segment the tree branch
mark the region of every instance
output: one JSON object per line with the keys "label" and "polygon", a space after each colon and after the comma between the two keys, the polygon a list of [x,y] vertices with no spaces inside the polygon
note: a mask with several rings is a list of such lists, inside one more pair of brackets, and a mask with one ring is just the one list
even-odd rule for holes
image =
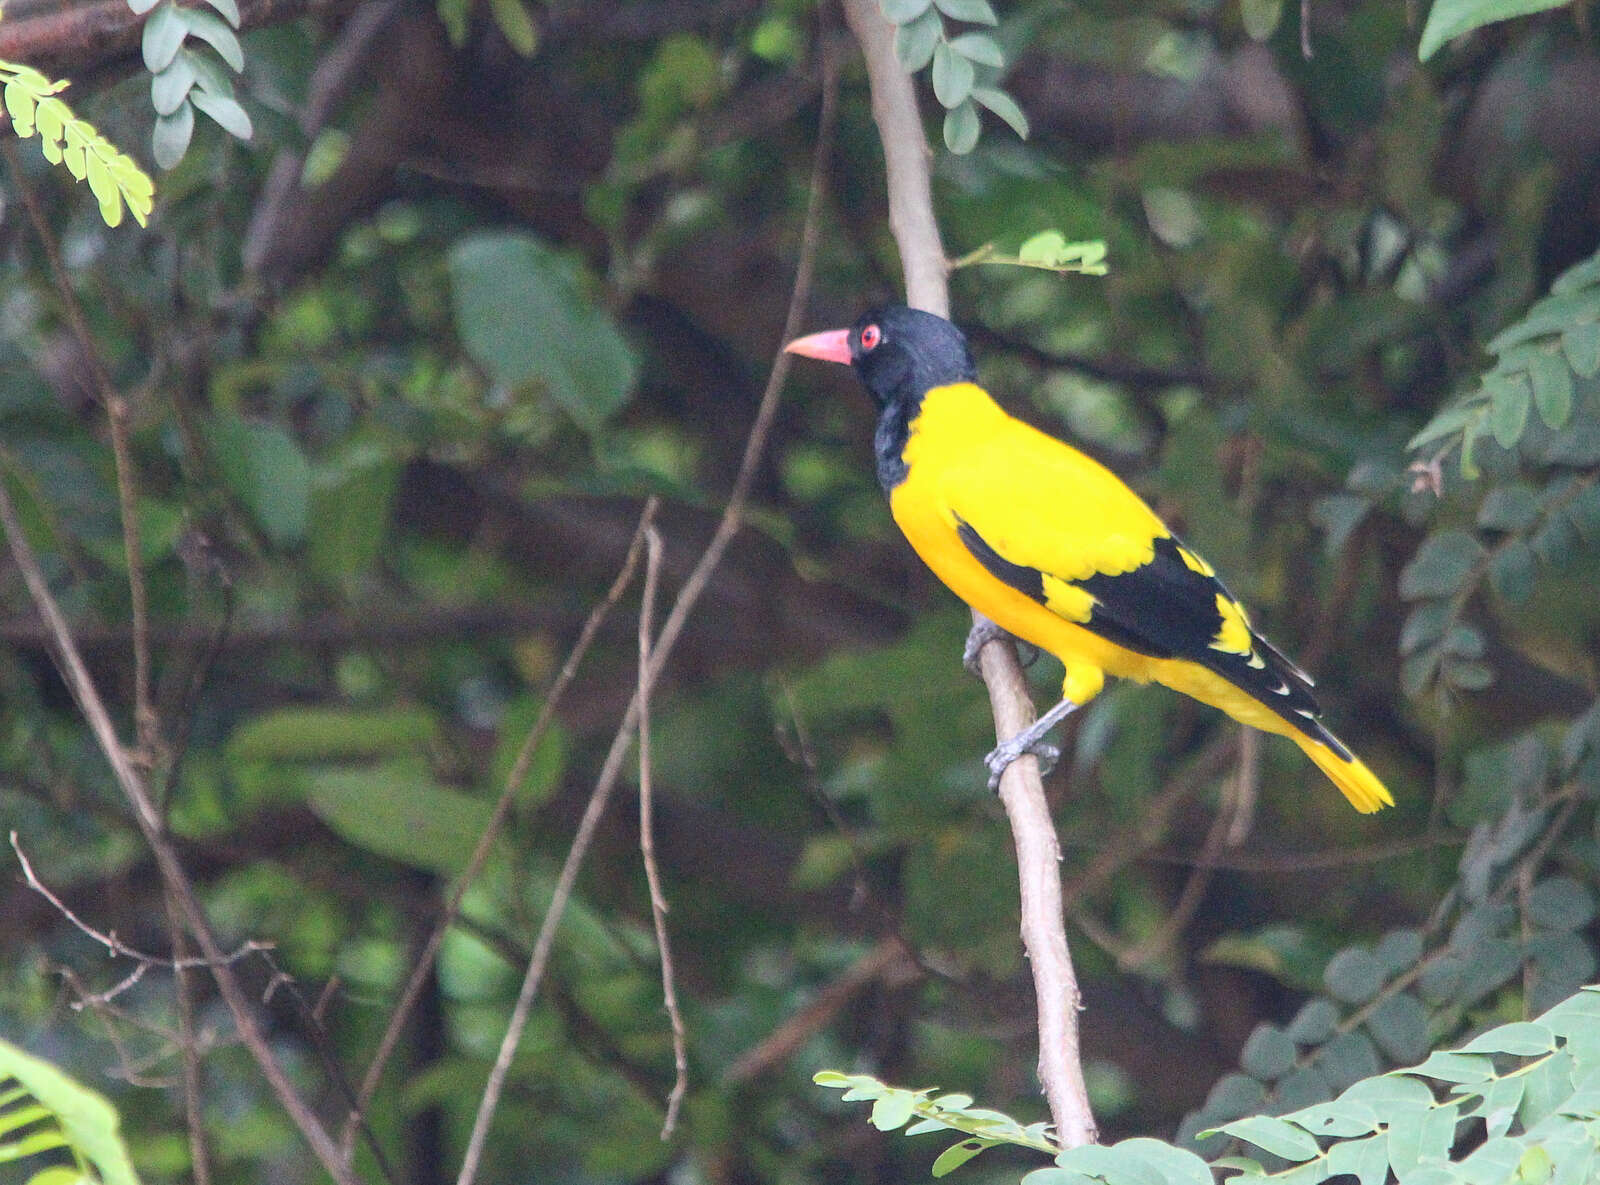
{"label": "tree branch", "polygon": [[[1077,1018],[1082,1003],[1065,934],[1059,865],[1060,848],[1044,794],[1036,757],[1028,756],[1011,763],[1002,777],[999,793],[1011,824],[1018,860],[1023,936],[1036,988],[1040,1050],[1039,1073],[1060,1140],[1068,1147],[1093,1142],[1097,1134],[1082,1073]],[[875,116],[884,150],[891,225],[901,254],[909,305],[948,316],[947,264],[933,212],[926,143],[911,80],[895,56],[892,30],[873,0],[844,0],[845,15],[865,55]],[[980,650],[980,668],[991,699],[997,737],[1003,741],[1023,731],[1036,717],[1013,645],[992,641]]]}

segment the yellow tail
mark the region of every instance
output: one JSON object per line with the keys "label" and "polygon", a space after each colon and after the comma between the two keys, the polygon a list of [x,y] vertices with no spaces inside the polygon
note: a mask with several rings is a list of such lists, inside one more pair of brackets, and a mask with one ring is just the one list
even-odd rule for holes
{"label": "yellow tail", "polygon": [[1326,745],[1302,733],[1294,732],[1289,735],[1315,764],[1326,774],[1359,812],[1370,813],[1395,804],[1391,794],[1373,772],[1358,758],[1352,756],[1346,761]]}

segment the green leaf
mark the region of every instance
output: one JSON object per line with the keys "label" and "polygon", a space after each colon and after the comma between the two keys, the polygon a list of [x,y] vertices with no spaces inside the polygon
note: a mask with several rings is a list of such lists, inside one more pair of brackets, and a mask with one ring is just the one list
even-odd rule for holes
{"label": "green leaf", "polygon": [[969,99],[946,112],[943,128],[943,135],[947,148],[956,155],[963,155],[969,152],[976,146],[981,131],[978,113]]}
{"label": "green leaf", "polygon": [[252,139],[253,127],[248,114],[240,103],[230,97],[218,96],[203,88],[197,86],[187,96],[195,108],[205,114],[231,135],[240,140]]}
{"label": "green leaf", "polygon": [[1482,414],[1482,403],[1475,399],[1470,402],[1456,404],[1441,410],[1418,432],[1407,442],[1405,449],[1410,451],[1459,431],[1470,421]]}
{"label": "green leaf", "polygon": [[1524,1075],[1525,1087],[1518,1117],[1524,1128],[1531,1128],[1556,1112],[1572,1095],[1574,1086],[1572,1075],[1574,1060],[1571,1054],[1563,1050],[1533,1064]]}
{"label": "green leaf", "polygon": [[1444,1082],[1473,1084],[1486,1081],[1494,1076],[1494,1065],[1487,1056],[1465,1054],[1452,1051],[1433,1051],[1424,1062],[1402,1072],[1430,1077]]}
{"label": "green leaf", "polygon": [[305,782],[308,805],[327,825],[349,843],[405,865],[452,876],[463,870],[492,815],[492,803],[439,785],[420,760],[398,760],[366,766],[317,768],[307,773]]}
{"label": "green leaf", "polygon": [[1367,1030],[1381,1050],[1395,1063],[1406,1064],[1424,1056],[1428,1051],[1428,1014],[1416,997],[1408,993],[1400,993],[1382,1000],[1373,1010],[1366,1022]]}
{"label": "green leaf", "polygon": [[1338,952],[1329,962],[1324,972],[1324,982],[1333,997],[1345,1003],[1354,1004],[1365,1003],[1377,994],[1383,983],[1383,967],[1369,951],[1360,947],[1351,947]]}
{"label": "green leaf", "polygon": [[[1575,324],[1600,319],[1600,288],[1574,290],[1548,296],[1537,302],[1521,320],[1503,330],[1489,342],[1487,348],[1490,353],[1504,355],[1514,347],[1532,342],[1537,338],[1561,333]],[[1520,366],[1508,357],[1502,359],[1502,365]]]}
{"label": "green leaf", "polygon": [[1553,294],[1562,295],[1584,288],[1600,284],[1600,251],[1594,255],[1571,267],[1554,280],[1550,288]]}
{"label": "green leaf", "polygon": [[1019,138],[1026,140],[1030,133],[1030,125],[1024,112],[1008,93],[995,87],[981,86],[973,86],[972,91],[972,98],[992,112],[1010,127]]}
{"label": "green leaf", "polygon": [[1381,1065],[1375,1046],[1366,1035],[1358,1031],[1339,1033],[1319,1051],[1314,1065],[1326,1076],[1333,1090],[1346,1087],[1378,1073]]}
{"label": "green leaf", "polygon": [[298,543],[305,535],[309,505],[310,467],[297,442],[279,425],[244,419],[233,412],[221,411],[211,419],[211,447],[224,480],[270,540],[281,547]]}
{"label": "green leaf", "polygon": [[1162,1185],[1212,1185],[1213,1177],[1207,1163],[1192,1153],[1159,1140],[1135,1136],[1113,1145],[1114,1152],[1131,1166],[1143,1166]]}
{"label": "green leaf", "polygon": [[159,73],[171,65],[189,32],[180,10],[174,3],[166,2],[156,7],[144,21],[141,42],[142,54],[147,70],[153,74]]}
{"label": "green leaf", "polygon": [[190,63],[188,55],[177,54],[165,69],[152,75],[151,82],[152,105],[157,114],[163,116],[173,114],[187,97],[196,79],[195,73]]}
{"label": "green leaf", "polygon": [[244,57],[242,47],[237,36],[227,23],[212,13],[204,10],[192,8],[175,8],[189,33],[210,44],[236,74],[244,69]]}
{"label": "green leaf", "polygon": [[1441,641],[1454,616],[1450,602],[1443,600],[1426,600],[1415,606],[1402,626],[1398,644],[1400,655],[1410,655],[1424,648],[1433,646]]}
{"label": "green leaf", "polygon": [[1411,970],[1422,958],[1424,953],[1424,940],[1422,934],[1414,929],[1398,929],[1385,934],[1373,950],[1374,956],[1383,968],[1387,977]]}
{"label": "green leaf", "polygon": [[1263,1081],[1271,1081],[1288,1072],[1293,1066],[1297,1052],[1294,1044],[1277,1026],[1262,1021],[1252,1032],[1240,1053],[1240,1065],[1246,1072]]}
{"label": "green leaf", "polygon": [[938,9],[950,18],[969,23],[978,23],[992,26],[998,25],[999,20],[988,0],[933,0]]}
{"label": "green leaf", "polygon": [[1450,686],[1459,690],[1472,692],[1485,690],[1494,683],[1494,674],[1492,668],[1480,662],[1472,661],[1449,661],[1443,665],[1442,671],[1445,682]]}
{"label": "green leaf", "polygon": [[186,101],[170,115],[157,117],[152,130],[152,154],[158,166],[163,169],[173,169],[183,158],[191,140],[194,124],[193,107]]}
{"label": "green leaf", "polygon": [[1230,1123],[1217,1130],[1247,1141],[1273,1154],[1292,1161],[1305,1161],[1317,1156],[1320,1150],[1316,1140],[1304,1131],[1284,1120],[1262,1116],[1253,1116]]}
{"label": "green leaf", "polygon": [[238,30],[241,24],[241,17],[236,0],[205,0],[219,14],[224,18],[233,29]]}
{"label": "green leaf", "polygon": [[1596,916],[1596,903],[1594,895],[1588,887],[1568,877],[1554,876],[1538,882],[1529,895],[1527,905],[1527,916],[1535,925],[1558,930],[1577,930],[1587,925]]}
{"label": "green leaf", "polygon": [[1550,428],[1558,430],[1565,426],[1570,416],[1574,399],[1574,388],[1572,372],[1561,357],[1546,350],[1536,350],[1528,360],[1527,370],[1532,386],[1534,403],[1542,419]]}
{"label": "green leaf", "polygon": [[1277,29],[1281,20],[1283,8],[1283,0],[1240,0],[1240,13],[1243,25],[1248,36],[1255,41],[1267,41]]}
{"label": "green leaf", "polygon": [[1543,11],[1560,6],[1563,0],[1435,0],[1423,30],[1418,49],[1419,60],[1425,61],[1447,42],[1487,24]]}
{"label": "green leaf", "polygon": [[896,30],[894,41],[896,55],[902,66],[908,73],[915,73],[928,65],[943,37],[943,25],[938,13],[929,7],[920,17],[899,26]]}
{"label": "green leaf", "polygon": [[988,34],[976,32],[968,32],[951,39],[949,45],[953,51],[969,61],[1001,69],[1005,66],[1004,55],[998,43]]}
{"label": "green leaf", "polygon": [[1523,482],[1517,482],[1492,489],[1480,505],[1476,518],[1477,524],[1480,528],[1510,532],[1525,530],[1533,525],[1539,514],[1539,500],[1533,490]]}
{"label": "green leaf", "polygon": [[932,0],[879,0],[880,9],[887,20],[897,26],[904,26],[920,17],[931,10]]}
{"label": "green leaf", "polygon": [[530,12],[524,0],[490,0],[490,10],[496,24],[515,53],[524,58],[531,58],[538,48],[538,34]]}
{"label": "green leaf", "polygon": [[233,767],[250,762],[325,762],[346,761],[422,753],[436,741],[441,728],[432,710],[418,708],[394,708],[370,710],[318,707],[279,708],[252,718],[238,726],[230,736],[225,749],[226,758]]}
{"label": "green leaf", "polygon": [[449,256],[457,328],[467,350],[495,382],[513,391],[532,385],[541,386],[581,427],[593,432],[626,403],[636,381],[637,363],[609,315],[585,296],[578,266],[528,235],[516,232],[486,232],[461,239]]}
{"label": "green leaf", "polygon": [[1311,514],[1313,521],[1323,528],[1326,533],[1325,542],[1326,553],[1331,556],[1336,555],[1342,550],[1354,530],[1372,509],[1372,502],[1367,498],[1356,494],[1340,493],[1319,499],[1313,506]]}
{"label": "green leaf", "polygon": [[1428,597],[1449,597],[1459,591],[1484,553],[1483,545],[1468,532],[1452,529],[1429,536],[1422,544],[1417,553],[1402,571],[1399,584],[1400,595],[1407,600],[1416,600]]}
{"label": "green leaf", "polygon": [[1589,1031],[1600,1026],[1600,990],[1586,988],[1548,1010],[1539,1018],[1539,1022],[1558,1035],[1569,1040],[1579,1031]]}
{"label": "green leaf", "polygon": [[1288,1037],[1302,1045],[1320,1045],[1334,1035],[1339,1019],[1339,1012],[1334,1003],[1318,996],[1304,1004],[1286,1028],[1285,1032]]}
{"label": "green leaf", "polygon": [[891,1131],[904,1126],[914,1113],[916,1097],[912,1092],[903,1090],[890,1090],[881,1095],[875,1102],[870,1115],[870,1121],[879,1131]]}
{"label": "green leaf", "polygon": [[1280,1116],[1284,1120],[1294,1123],[1315,1136],[1345,1138],[1368,1135],[1381,1129],[1381,1122],[1377,1113],[1368,1105],[1353,1100],[1336,1100],[1317,1104]]}
{"label": "green leaf", "polygon": [[352,587],[354,581],[370,572],[384,551],[402,467],[402,460],[376,439],[357,439],[345,445],[334,459],[317,467],[308,512],[308,562],[311,570],[324,580]]}
{"label": "green leaf", "polygon": [[1567,519],[1586,539],[1593,540],[1600,536],[1600,485],[1589,485],[1578,492],[1565,506],[1564,513]]}
{"label": "green leaf", "polygon": [[91,1165],[105,1185],[138,1185],[138,1179],[120,1133],[118,1113],[102,1095],[78,1083],[51,1064],[0,1039],[0,1081],[13,1080],[53,1117],[59,1131],[48,1133],[57,1146],[69,1147]]}
{"label": "green leaf", "polygon": [[1347,1175],[1357,1177],[1359,1185],[1383,1185],[1388,1179],[1389,1160],[1387,1133],[1365,1139],[1340,1141],[1330,1147],[1325,1165],[1329,1176]]}
{"label": "green leaf", "polygon": [[954,108],[968,99],[974,80],[974,67],[968,59],[953,51],[948,43],[941,41],[934,49],[932,71],[932,83],[935,96],[945,108]]}
{"label": "green leaf", "polygon": [[988,1148],[995,1146],[996,1141],[975,1137],[963,1141],[949,1147],[936,1158],[931,1169],[931,1175],[935,1178],[941,1178],[967,1162]]}
{"label": "green leaf", "polygon": [[1524,432],[1532,400],[1531,384],[1525,374],[1498,372],[1485,376],[1484,385],[1490,396],[1489,424],[1490,432],[1503,448],[1512,449],[1518,444]]}
{"label": "green leaf", "polygon": [[1536,1022],[1511,1022],[1480,1035],[1457,1051],[1464,1054],[1503,1053],[1525,1056],[1533,1056],[1546,1053],[1556,1048],[1556,1035],[1546,1025]]}
{"label": "green leaf", "polygon": [[1513,539],[1503,544],[1493,556],[1488,574],[1491,587],[1495,593],[1509,604],[1516,606],[1524,605],[1531,597],[1534,587],[1535,558],[1531,547],[1522,539]]}
{"label": "green leaf", "polygon": [[1561,338],[1562,348],[1573,371],[1582,378],[1592,378],[1600,373],[1600,322],[1586,322],[1571,327],[1564,331]]}

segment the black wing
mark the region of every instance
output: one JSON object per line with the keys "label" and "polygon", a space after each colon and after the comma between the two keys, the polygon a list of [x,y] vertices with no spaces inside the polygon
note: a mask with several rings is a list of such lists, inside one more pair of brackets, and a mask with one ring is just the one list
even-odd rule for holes
{"label": "black wing", "polygon": [[[1319,713],[1310,677],[1252,630],[1238,602],[1192,552],[1187,552],[1176,538],[1167,536],[1155,539],[1153,559],[1137,568],[1117,575],[1098,574],[1069,584],[1094,598],[1088,620],[1075,623],[1124,648],[1150,657],[1193,661],[1224,678],[1348,760],[1348,753],[1316,719]],[[1060,578],[1006,559],[967,523],[958,521],[958,535],[970,553],[994,576],[1041,604],[1048,604],[1048,583]],[[1225,631],[1229,624],[1222,607],[1227,605],[1248,638],[1247,650],[1225,645]]]}

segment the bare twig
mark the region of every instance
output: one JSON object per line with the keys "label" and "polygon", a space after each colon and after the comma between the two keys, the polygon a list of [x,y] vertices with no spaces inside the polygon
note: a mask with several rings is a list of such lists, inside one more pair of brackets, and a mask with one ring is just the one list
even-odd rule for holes
{"label": "bare twig", "polygon": [[388,1061],[426,983],[446,933],[458,917],[463,898],[484,865],[532,763],[532,759],[555,720],[557,710],[605,620],[631,582],[643,548],[643,542],[658,509],[659,501],[653,496],[645,502],[623,565],[606,594],[590,613],[513,762],[498,802],[441,916],[437,919],[368,1067],[340,1140],[346,1157],[350,1157],[361,1120],[374,1095]]}
{"label": "bare twig", "polygon": [[212,1178],[210,1154],[204,1125],[202,1071],[194,1020],[194,1004],[189,970],[182,965],[186,956],[187,940],[178,908],[170,892],[164,892],[163,898],[174,955],[174,986],[179,1024],[179,1055],[181,1060],[184,1110],[194,1185],[211,1185]]}
{"label": "bare twig", "polygon": [[321,1122],[297,1092],[257,1022],[242,987],[228,965],[162,821],[142,775],[123,746],[99,692],[84,663],[63,614],[49,587],[4,483],[0,481],[0,519],[12,553],[37,609],[50,628],[63,678],[112,770],[167,886],[174,895],[185,923],[194,935],[243,1040],[284,1109],[323,1166],[339,1185],[354,1185],[354,1179]]}
{"label": "bare twig", "polygon": [[724,1084],[737,1085],[749,1081],[787,1060],[808,1041],[823,1029],[864,989],[879,981],[894,985],[904,984],[922,975],[922,970],[904,939],[896,935],[884,938],[836,978],[820,990],[813,999],[757,1044],[738,1056],[723,1074]]}
{"label": "bare twig", "polygon": [[126,401],[116,388],[66,270],[54,232],[18,159],[15,144],[8,139],[3,146],[10,176],[22,200],[35,233],[40,242],[65,318],[86,362],[99,400],[106,411],[115,465],[123,539],[130,594],[134,658],[135,720],[139,747],[144,761],[151,761],[156,750],[157,722],[152,702],[148,604],[142,564],[142,552]]}
{"label": "bare twig", "polygon": [[[487,1132],[526,1019],[547,967],[554,936],[630,746],[641,703],[636,693],[618,728],[568,852],[534,946],[505,1037],[482,1096],[456,1185],[471,1185],[480,1163]],[[762,457],[792,356],[778,350],[746,444],[744,455],[726,506],[711,539],[682,586],[656,638],[646,676],[646,685],[653,687],[693,609],[741,523],[751,487]],[[831,53],[824,59],[824,87],[818,139],[797,268],[781,342],[797,335],[814,270],[825,166],[831,152],[836,106],[837,63]]]}
{"label": "bare twig", "polygon": [[[1039,1072],[1060,1140],[1067,1147],[1093,1142],[1097,1134],[1082,1073],[1076,1016],[1082,1004],[1065,935],[1059,865],[1060,851],[1035,758],[1028,756],[1011,763],[1001,778],[999,793],[1010,821],[1017,852],[1022,909],[1022,930],[1036,989],[1040,1050]],[[948,316],[947,264],[933,212],[926,143],[911,81],[895,55],[892,29],[873,0],[844,0],[845,15],[865,55],[874,112],[885,156],[891,228],[899,246],[909,305]],[[1036,717],[1013,645],[991,642],[979,652],[980,668],[991,698],[997,737],[1007,739],[1024,730]]]}
{"label": "bare twig", "polygon": [[650,702],[651,630],[661,557],[661,538],[653,528],[646,532],[647,559],[638,630],[639,673],[637,690],[640,836],[640,849],[648,886],[656,941],[660,956],[663,999],[671,1027],[675,1077],[668,1100],[660,1136],[663,1141],[670,1138],[676,1127],[678,1113],[689,1084],[685,1028],[676,993],[674,972],[666,923],[668,908],[654,846],[652,764],[650,729]]}
{"label": "bare twig", "polygon": [[25,885],[48,901],[74,928],[104,947],[113,955],[132,959],[145,966],[177,970],[192,969],[209,969],[216,966],[233,964],[253,954],[274,949],[274,944],[252,940],[245,943],[231,953],[215,960],[208,957],[166,958],[141,951],[126,944],[112,932],[102,932],[91,926],[70,909],[60,897],[41,881],[21,846],[18,833],[14,830],[9,833],[9,841],[23,873]]}

